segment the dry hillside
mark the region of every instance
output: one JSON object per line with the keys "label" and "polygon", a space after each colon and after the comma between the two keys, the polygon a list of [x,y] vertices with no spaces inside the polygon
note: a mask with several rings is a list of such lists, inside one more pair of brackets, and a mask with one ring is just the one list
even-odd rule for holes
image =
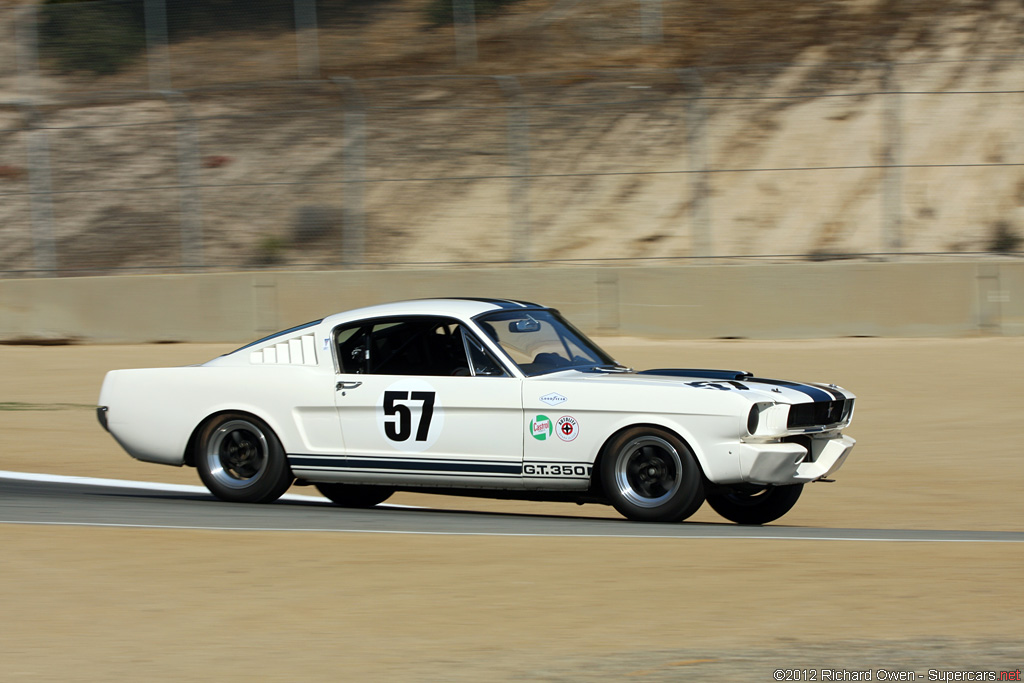
{"label": "dry hillside", "polygon": [[[145,58],[105,77],[59,71],[44,58],[38,76],[15,70],[11,40],[0,41],[0,102],[34,97],[44,132],[29,133],[27,110],[10,103],[0,109],[0,272],[32,268],[52,226],[55,265],[60,269],[172,268],[189,258],[215,268],[336,263],[345,259],[377,263],[770,255],[819,258],[844,253],[1014,251],[1024,228],[1024,60],[1024,3],[977,0],[936,4],[913,1],[662,2],[659,23],[635,0],[524,0],[477,24],[477,60],[457,62],[452,27],[429,27],[422,0],[380,0],[320,29],[318,71],[302,83],[239,87],[239,83],[295,80],[304,59],[291,32],[208,33],[170,45],[168,78],[183,100],[142,94],[150,85]],[[0,8],[0,34],[14,36],[11,5]],[[27,172],[47,150],[49,174]],[[136,94],[109,97],[98,93],[129,90]],[[329,79],[355,78],[355,87]]]}

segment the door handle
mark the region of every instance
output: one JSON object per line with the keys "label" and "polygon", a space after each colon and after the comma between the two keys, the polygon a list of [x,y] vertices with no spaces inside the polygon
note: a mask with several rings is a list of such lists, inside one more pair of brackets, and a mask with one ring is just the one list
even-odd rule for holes
{"label": "door handle", "polygon": [[339,391],[347,389],[353,389],[358,388],[363,383],[359,381],[345,382],[347,381],[339,381],[336,385],[336,391]]}

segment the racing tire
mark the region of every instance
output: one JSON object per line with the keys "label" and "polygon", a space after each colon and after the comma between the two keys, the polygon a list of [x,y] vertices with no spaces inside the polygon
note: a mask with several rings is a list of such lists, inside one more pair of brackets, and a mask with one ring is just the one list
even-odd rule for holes
{"label": "racing tire", "polygon": [[338,506],[350,508],[367,508],[375,506],[383,502],[393,494],[394,490],[385,486],[332,483],[314,483],[315,488],[323,495]]}
{"label": "racing tire", "polygon": [[194,461],[201,479],[210,492],[223,501],[247,503],[268,503],[277,500],[290,486],[294,479],[281,444],[271,429],[260,419],[246,414],[230,413],[217,416],[204,425],[197,441]]}
{"label": "racing tire", "polygon": [[777,486],[742,485],[729,487],[722,487],[707,493],[707,502],[721,516],[735,523],[745,525],[761,525],[776,520],[792,509],[802,493],[803,484]]}
{"label": "racing tire", "polygon": [[693,514],[704,501],[701,470],[692,452],[684,442],[670,432],[650,427],[635,427],[622,432],[607,445],[600,467],[602,481],[606,496],[618,512],[630,520],[654,522],[680,522]]}

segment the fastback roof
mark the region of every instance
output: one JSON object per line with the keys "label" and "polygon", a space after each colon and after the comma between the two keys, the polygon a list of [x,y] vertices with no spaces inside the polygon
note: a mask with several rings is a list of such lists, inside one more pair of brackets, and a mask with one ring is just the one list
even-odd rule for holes
{"label": "fastback roof", "polygon": [[339,313],[325,318],[325,322],[332,325],[342,321],[373,317],[416,314],[423,315],[444,315],[465,318],[470,318],[487,312],[499,310],[510,310],[542,307],[537,304],[527,302],[504,299],[472,298],[438,298],[403,301],[376,305]]}

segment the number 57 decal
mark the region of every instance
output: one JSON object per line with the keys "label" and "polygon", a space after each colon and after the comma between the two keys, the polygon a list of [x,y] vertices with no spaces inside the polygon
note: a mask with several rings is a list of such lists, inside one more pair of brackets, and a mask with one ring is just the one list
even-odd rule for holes
{"label": "number 57 decal", "polygon": [[401,442],[408,441],[412,434],[413,424],[413,412],[407,402],[420,402],[422,406],[419,422],[416,428],[415,441],[427,441],[434,410],[435,400],[435,393],[431,391],[384,391],[383,409],[385,416],[395,418],[392,420],[384,419],[384,433],[390,440]]}

